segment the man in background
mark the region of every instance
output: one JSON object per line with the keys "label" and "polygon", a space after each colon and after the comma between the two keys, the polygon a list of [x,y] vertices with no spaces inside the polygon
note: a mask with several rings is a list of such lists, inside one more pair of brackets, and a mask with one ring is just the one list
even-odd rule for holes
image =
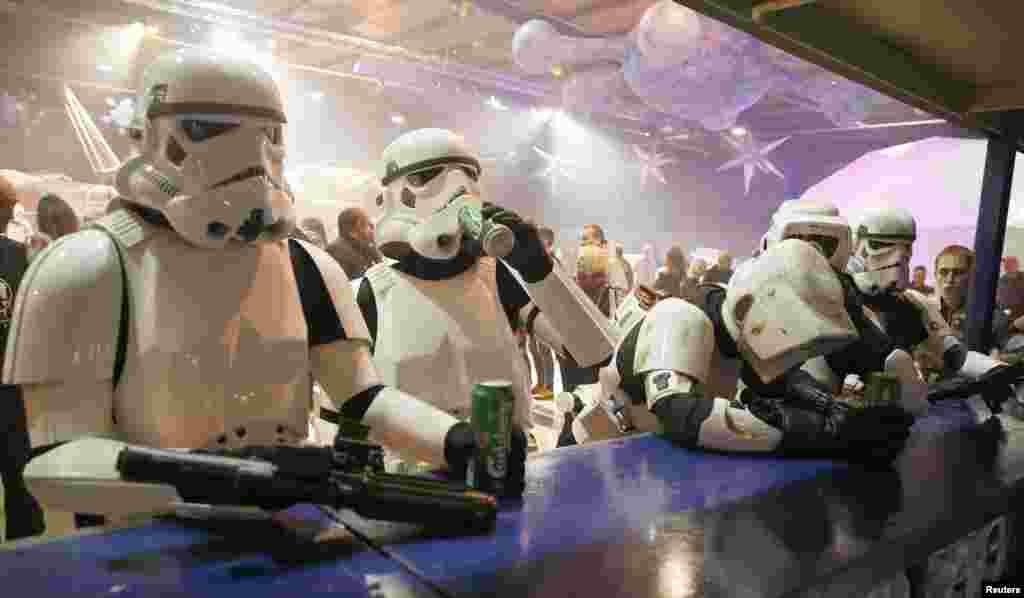
{"label": "man in background", "polygon": [[1008,312],[1008,318],[1012,322],[1024,316],[1024,273],[1020,272],[1018,258],[1014,256],[1005,256],[1002,261],[1004,273],[998,281],[997,296],[997,304],[999,308]]}
{"label": "man in background", "polygon": [[728,284],[733,274],[733,259],[730,253],[723,251],[718,254],[716,263],[711,266],[705,273],[702,282],[704,284]]}
{"label": "man in background", "polygon": [[[22,474],[30,455],[31,446],[27,426],[27,418],[20,386],[0,384],[0,456],[0,478],[3,484],[4,513],[6,521],[6,539],[10,540],[41,534],[45,528],[42,510],[25,486]],[[9,238],[5,233],[13,217],[17,196],[14,186],[6,178],[0,177],[0,361],[6,347],[15,299],[19,284],[28,266],[28,254],[26,246]]]}
{"label": "man in background", "polygon": [[[536,380],[531,390],[534,400],[551,400],[554,395],[554,358],[552,350],[534,335],[529,335],[528,346],[536,373]],[[554,231],[548,227],[538,227],[538,234],[548,253],[557,264],[561,266],[560,262],[553,253],[554,237]]]}
{"label": "man in background", "polygon": [[910,288],[919,292],[925,295],[930,295],[934,293],[934,288],[926,284],[927,271],[925,266],[916,266],[913,271],[913,276]]}
{"label": "man in background", "polygon": [[605,247],[607,244],[605,234],[602,227],[597,224],[588,224],[583,227],[583,229],[580,240],[580,245],[582,246],[595,245],[601,247]]}
{"label": "man in background", "polygon": [[375,245],[374,227],[365,211],[359,208],[349,208],[342,211],[338,217],[338,238],[327,246],[327,251],[342,267],[350,279],[360,278],[370,266],[383,260]]}
{"label": "man in background", "polygon": [[657,270],[653,286],[655,291],[663,297],[672,297],[683,298],[683,284],[686,278],[688,264],[683,250],[679,245],[674,245],[666,253],[664,265]]}

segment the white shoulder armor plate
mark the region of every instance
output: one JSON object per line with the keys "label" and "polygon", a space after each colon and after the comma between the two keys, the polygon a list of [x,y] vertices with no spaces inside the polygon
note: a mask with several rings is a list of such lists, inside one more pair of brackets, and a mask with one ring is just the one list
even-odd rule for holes
{"label": "white shoulder armor plate", "polygon": [[103,380],[112,378],[116,354],[124,284],[118,254],[111,238],[102,231],[88,229],[56,240],[33,260],[20,285],[10,329],[3,374],[4,384],[36,384],[75,380]]}
{"label": "white shoulder armor plate", "polygon": [[346,336],[350,340],[362,340],[370,343],[370,335],[366,324],[356,303],[352,286],[346,274],[338,262],[323,250],[312,244],[300,240],[296,240],[306,251],[313,261],[318,269],[325,286],[332,300]]}
{"label": "white shoulder armor plate", "polygon": [[713,326],[703,311],[687,301],[676,298],[667,298],[657,303],[647,314],[641,325],[637,340],[634,372],[625,373],[633,375],[659,370],[667,370],[684,374],[703,384],[707,383],[712,354],[715,348]]}

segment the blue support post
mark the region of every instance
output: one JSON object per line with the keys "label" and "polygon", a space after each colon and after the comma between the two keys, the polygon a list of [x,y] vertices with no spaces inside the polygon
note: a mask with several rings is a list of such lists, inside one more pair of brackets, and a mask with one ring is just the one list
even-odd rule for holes
{"label": "blue support post", "polygon": [[1003,251],[1016,148],[1012,140],[996,137],[989,137],[974,246],[975,264],[973,280],[969,290],[967,332],[967,342],[971,349],[987,353],[992,344],[992,325],[996,291],[1000,270],[1000,261]]}

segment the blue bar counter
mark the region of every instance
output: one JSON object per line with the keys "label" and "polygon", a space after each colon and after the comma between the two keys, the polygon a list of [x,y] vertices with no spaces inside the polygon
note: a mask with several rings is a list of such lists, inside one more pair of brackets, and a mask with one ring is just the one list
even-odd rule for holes
{"label": "blue bar counter", "polygon": [[[981,580],[1012,561],[1007,540],[1014,521],[1011,509],[1024,463],[1024,423],[1003,415],[1010,441],[1001,447],[978,432],[973,411],[965,405],[951,402],[918,421],[906,451],[890,471],[871,471],[835,462],[713,454],[681,449],[652,434],[541,453],[529,458],[527,490],[522,500],[503,504],[494,533],[472,537],[436,537],[415,526],[365,520],[345,510],[333,515],[351,534],[338,541],[314,545],[267,522],[192,522],[164,519],[132,527],[13,546],[0,552],[4,586],[40,598],[72,595],[165,596],[447,596],[614,597],[637,596],[865,596],[886,579],[900,580],[887,595],[937,595],[957,584],[980,588]],[[293,509],[314,526],[331,526],[321,510],[309,506]]]}

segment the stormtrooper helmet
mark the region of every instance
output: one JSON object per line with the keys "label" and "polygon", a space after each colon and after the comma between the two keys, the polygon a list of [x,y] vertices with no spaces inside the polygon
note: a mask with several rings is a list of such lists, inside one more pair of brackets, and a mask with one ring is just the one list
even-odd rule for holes
{"label": "stormtrooper helmet", "polygon": [[910,285],[910,262],[914,242],[916,238],[916,221],[908,210],[898,207],[884,207],[865,212],[856,230],[855,251],[848,265],[848,270],[861,292],[873,296],[904,291]]}
{"label": "stormtrooper helmet", "polygon": [[757,267],[752,269],[740,280],[729,286],[722,308],[722,315],[727,328],[745,359],[764,382],[771,382],[789,370],[812,358],[829,354],[856,340],[857,333],[845,307],[842,286],[833,268],[817,248],[800,239],[787,239],[770,246],[757,260]]}
{"label": "stormtrooper helmet", "polygon": [[773,216],[771,225],[768,231],[762,238],[761,251],[782,240],[794,238],[806,241],[818,248],[834,268],[841,271],[845,269],[852,252],[851,229],[845,218],[841,216],[836,206],[831,203],[799,199],[786,201],[781,205]]}
{"label": "stormtrooper helmet", "polygon": [[279,88],[269,73],[257,64],[204,51],[180,51],[161,56],[145,70],[137,106],[138,116],[133,126],[142,130],[138,143],[139,155],[125,162],[117,172],[116,190],[128,201],[159,212],[186,241],[202,248],[219,249],[233,242],[245,243],[284,239],[294,227],[293,197],[283,175],[285,114]]}
{"label": "stormtrooper helmet", "polygon": [[381,183],[383,189],[377,200],[383,213],[376,224],[376,244],[383,254],[396,260],[412,251],[433,259],[452,259],[460,252],[463,232],[457,213],[460,205],[468,201],[479,203],[479,187],[477,182],[481,173],[480,163],[460,135],[441,129],[420,129],[402,135],[383,151],[384,174]]}

